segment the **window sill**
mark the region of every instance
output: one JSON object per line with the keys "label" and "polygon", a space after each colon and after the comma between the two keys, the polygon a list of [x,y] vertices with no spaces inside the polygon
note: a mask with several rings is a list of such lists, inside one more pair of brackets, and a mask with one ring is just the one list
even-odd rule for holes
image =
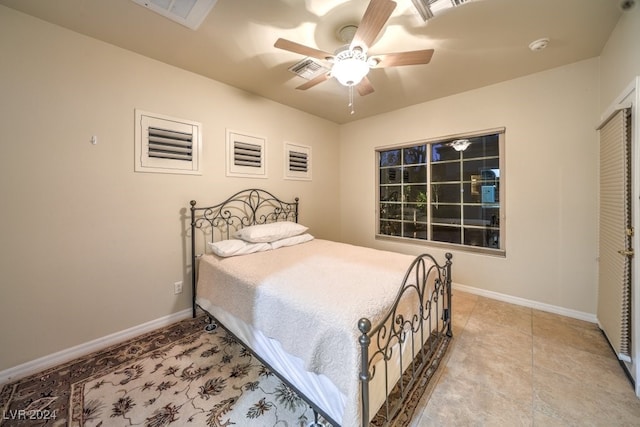
{"label": "window sill", "polygon": [[506,258],[506,250],[502,249],[495,249],[482,247],[468,246],[456,244],[426,240],[408,238],[404,237],[375,234],[375,240],[383,240],[407,244],[431,247],[448,250],[493,256]]}

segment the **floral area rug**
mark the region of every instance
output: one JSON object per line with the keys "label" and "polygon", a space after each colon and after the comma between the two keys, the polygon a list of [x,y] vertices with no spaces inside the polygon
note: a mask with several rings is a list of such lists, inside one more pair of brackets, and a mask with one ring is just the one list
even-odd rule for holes
{"label": "floral area rug", "polygon": [[[0,427],[27,426],[64,426],[81,427],[134,426],[157,427],[168,426],[255,427],[307,427],[315,425],[314,412],[305,401],[285,384],[221,327],[212,332],[204,332],[205,316],[194,319],[188,319],[6,385],[0,390]],[[439,366],[443,360],[449,342],[448,338],[441,342],[402,404],[402,409],[392,420],[386,421],[380,410],[370,426],[405,427],[409,425],[420,400],[427,395]],[[317,427],[331,426],[319,416]],[[394,388],[389,399],[401,399]]]}
{"label": "floral area rug", "polygon": [[[0,393],[1,426],[147,426],[151,427],[191,425],[196,426],[274,426],[282,427],[307,426],[314,421],[313,411],[297,394],[283,383],[221,327],[211,333],[203,332],[204,318],[184,320],[174,325],[5,386]],[[329,425],[320,418],[320,426]]]}

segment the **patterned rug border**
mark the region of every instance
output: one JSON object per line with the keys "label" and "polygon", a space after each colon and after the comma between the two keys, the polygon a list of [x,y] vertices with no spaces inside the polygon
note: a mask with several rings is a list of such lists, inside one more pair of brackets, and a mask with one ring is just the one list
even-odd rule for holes
{"label": "patterned rug border", "polygon": [[[71,384],[97,374],[106,369],[119,366],[140,356],[139,351],[141,342],[153,346],[151,351],[175,342],[181,337],[201,332],[206,324],[206,315],[201,315],[195,318],[185,319],[95,351],[90,353],[5,384],[0,391],[0,426],[10,425],[30,425],[55,426],[67,424],[56,421],[62,418],[66,421],[69,410]],[[60,387],[67,385],[66,401],[51,403],[53,407],[46,413],[36,407],[37,402],[47,398],[46,393],[47,388],[51,388],[54,384]],[[46,394],[34,400],[26,399],[31,403],[21,408],[10,409],[16,398],[37,395],[38,391]],[[86,364],[99,357],[102,363],[96,363],[93,370],[87,370]],[[38,418],[35,422],[25,418],[28,410]]]}
{"label": "patterned rug border", "polygon": [[[6,384],[0,391],[0,409],[2,413],[0,420],[0,426],[13,426],[34,425],[48,426],[73,425],[73,402],[82,402],[71,394],[83,389],[77,385],[109,374],[129,363],[148,357],[154,352],[179,344],[203,333],[206,322],[206,314],[193,319],[185,319],[172,324],[140,335],[91,353]],[[403,408],[388,425],[395,427],[407,427],[418,409],[424,408],[441,374],[441,366],[448,358],[453,337],[446,337],[441,344],[409,392]],[[45,414],[40,408],[45,408],[57,415],[49,419],[42,417],[36,422],[22,419],[21,422],[11,418],[17,409],[10,406],[17,401],[24,402],[23,410],[38,410],[40,415]],[[65,388],[65,392],[54,398],[47,396],[47,388]],[[380,425],[372,422],[372,426]]]}

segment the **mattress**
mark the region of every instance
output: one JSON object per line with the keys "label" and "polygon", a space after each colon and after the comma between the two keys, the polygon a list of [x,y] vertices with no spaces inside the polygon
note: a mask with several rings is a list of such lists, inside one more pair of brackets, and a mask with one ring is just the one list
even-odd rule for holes
{"label": "mattress", "polygon": [[[366,317],[374,324],[381,319],[393,304],[407,269],[413,260],[413,256],[316,239],[299,245],[235,257],[224,258],[205,254],[200,261],[196,303],[209,312],[328,415],[341,425],[360,425],[360,351],[357,325],[359,318]],[[374,377],[370,402],[373,415],[384,399],[384,376]]]}

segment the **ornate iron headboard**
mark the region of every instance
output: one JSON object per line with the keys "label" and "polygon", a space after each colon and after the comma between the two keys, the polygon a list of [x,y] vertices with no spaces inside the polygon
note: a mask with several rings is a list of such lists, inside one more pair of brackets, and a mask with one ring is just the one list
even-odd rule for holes
{"label": "ornate iron headboard", "polygon": [[298,222],[298,197],[292,202],[283,201],[267,191],[259,189],[247,189],[233,195],[224,201],[212,206],[196,207],[196,200],[190,200],[191,222],[191,255],[193,317],[196,315],[195,293],[196,289],[196,263],[198,255],[196,253],[196,230],[200,230],[206,235],[210,232],[210,241],[216,241],[216,231],[220,239],[229,239],[235,231],[248,226],[280,221],[289,221]]}

